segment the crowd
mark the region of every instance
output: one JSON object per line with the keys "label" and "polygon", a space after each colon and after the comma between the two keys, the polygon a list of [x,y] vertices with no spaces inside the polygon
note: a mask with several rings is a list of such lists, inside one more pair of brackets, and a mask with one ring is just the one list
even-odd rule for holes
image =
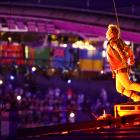
{"label": "crowd", "polygon": [[[3,83],[1,83],[0,88],[0,111],[15,111],[17,114],[17,123],[19,127],[30,127],[46,125],[45,126],[60,124],[77,122],[82,121],[86,121],[97,118],[92,114],[96,114],[96,116],[98,116],[102,115],[104,110],[108,113],[112,113],[112,110],[113,106],[108,99],[108,94],[106,90],[104,88],[100,89],[101,91],[97,93],[93,90],[94,91],[89,91],[88,87],[84,87],[80,86],[78,90],[75,90],[75,89],[71,84],[66,81],[64,82],[67,84],[59,86],[55,81],[54,83],[48,82],[49,84],[43,88],[42,89],[40,85],[38,85],[32,82],[35,80],[30,79],[26,79],[26,81],[24,76],[18,75],[19,76],[15,78],[17,79],[21,79],[22,82],[20,84],[19,80],[14,82],[10,80],[3,80]],[[57,82],[61,83],[63,80],[59,77],[57,81]],[[95,86],[94,84],[90,86]],[[47,80],[50,81],[50,79]],[[84,88],[85,90],[82,89]]]}

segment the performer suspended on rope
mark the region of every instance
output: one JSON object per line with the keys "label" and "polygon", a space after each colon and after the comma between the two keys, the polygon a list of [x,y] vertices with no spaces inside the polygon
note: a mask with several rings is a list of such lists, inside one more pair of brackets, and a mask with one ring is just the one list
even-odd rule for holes
{"label": "performer suspended on rope", "polygon": [[116,82],[116,88],[117,92],[122,94],[132,99],[134,102],[139,101],[140,101],[140,94],[137,93],[140,92],[140,84],[138,83],[134,83],[134,82],[130,80],[130,67],[134,65],[134,55],[132,49],[124,43],[124,42],[120,37],[120,30],[118,26],[113,24],[109,24],[108,27],[106,34],[107,41],[108,39],[106,54],[107,52],[107,59],[110,65],[111,71],[112,69],[113,78],[115,78]]}

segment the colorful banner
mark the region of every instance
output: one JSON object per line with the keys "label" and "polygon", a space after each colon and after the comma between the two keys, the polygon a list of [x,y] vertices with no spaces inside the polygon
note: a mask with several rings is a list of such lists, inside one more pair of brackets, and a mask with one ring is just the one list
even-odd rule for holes
{"label": "colorful banner", "polygon": [[96,49],[97,50],[92,50],[82,49],[81,48],[80,52],[79,56],[80,54],[80,59],[95,59],[93,60],[98,59],[102,59],[102,52]]}
{"label": "colorful banner", "polygon": [[38,65],[44,66],[48,65],[49,58],[50,54],[50,48],[36,48],[35,51],[35,64]]}
{"label": "colorful banner", "polygon": [[61,47],[57,48],[54,48],[53,51],[53,55],[52,59],[51,66],[55,68],[64,68],[65,66],[65,62],[66,64],[65,59],[65,48],[59,48]]}
{"label": "colorful banner", "polygon": [[79,66],[82,71],[99,71],[103,70],[103,63],[102,52],[98,52],[100,51],[96,49],[97,50],[89,50],[83,49],[85,50],[80,50],[80,58],[79,62],[80,62]]}
{"label": "colorful banner", "polygon": [[3,44],[0,48],[0,51],[1,63],[6,64],[16,63],[17,64],[24,64],[24,50],[23,46],[19,45],[8,44],[4,45]]}
{"label": "colorful banner", "polygon": [[26,62],[26,64],[30,65],[34,65],[35,63],[35,49],[31,47],[27,47],[25,50]]}
{"label": "colorful banner", "polygon": [[103,71],[103,60],[96,60],[84,59],[80,59],[79,62],[80,62],[79,66],[82,71],[99,71],[99,73],[102,69]]}

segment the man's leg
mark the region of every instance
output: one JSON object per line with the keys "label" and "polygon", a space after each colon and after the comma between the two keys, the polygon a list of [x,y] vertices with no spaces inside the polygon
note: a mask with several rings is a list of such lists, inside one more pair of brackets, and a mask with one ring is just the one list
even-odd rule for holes
{"label": "man's leg", "polygon": [[[117,92],[118,92],[132,99],[134,102],[139,101],[140,101],[140,95],[138,95],[136,91],[130,90],[125,89],[125,88],[121,82],[120,83],[120,79],[123,77],[120,78],[119,76],[116,76],[116,88]],[[131,82],[131,81],[130,80],[130,82]]]}
{"label": "man's leg", "polygon": [[127,90],[131,90],[135,91],[140,92],[140,84],[139,83],[135,83],[130,80],[129,77],[128,73],[120,72],[121,73],[117,73],[116,76],[117,81],[119,81],[122,86],[123,84],[123,87]]}

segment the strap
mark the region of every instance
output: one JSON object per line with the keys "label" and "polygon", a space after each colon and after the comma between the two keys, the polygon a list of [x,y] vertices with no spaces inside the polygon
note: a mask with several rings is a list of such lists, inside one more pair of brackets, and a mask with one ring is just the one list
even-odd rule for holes
{"label": "strap", "polygon": [[107,44],[108,45],[109,45],[111,49],[115,50],[110,43],[110,41],[113,39],[110,39]]}

